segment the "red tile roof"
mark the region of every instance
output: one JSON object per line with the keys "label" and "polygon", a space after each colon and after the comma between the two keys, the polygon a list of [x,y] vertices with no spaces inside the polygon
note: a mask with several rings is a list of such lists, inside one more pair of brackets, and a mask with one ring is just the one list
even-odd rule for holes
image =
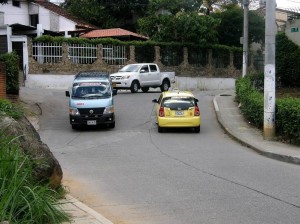
{"label": "red tile roof", "polygon": [[149,38],[138,34],[130,31],[119,28],[114,28],[110,29],[105,29],[97,30],[93,30],[80,36],[80,37],[89,38],[96,38],[113,37],[119,37],[130,36],[137,37],[141,39],[145,39],[145,40],[149,39]]}
{"label": "red tile roof", "polygon": [[73,16],[64,9],[57,5],[53,3],[49,2],[46,0],[35,0],[34,2],[39,5],[49,10],[74,22],[78,24],[76,25],[81,28],[93,29],[97,29],[99,27],[94,26],[83,21]]}

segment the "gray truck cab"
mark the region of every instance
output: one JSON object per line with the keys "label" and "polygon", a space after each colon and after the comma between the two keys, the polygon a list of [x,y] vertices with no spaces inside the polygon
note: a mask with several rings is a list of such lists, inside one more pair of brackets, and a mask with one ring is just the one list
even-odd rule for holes
{"label": "gray truck cab", "polygon": [[106,125],[111,128],[115,127],[114,101],[113,96],[117,94],[116,90],[113,90],[111,80],[108,73],[102,72],[86,71],[84,72],[79,72],[75,77],[73,81],[71,90],[66,92],[66,96],[69,97],[69,115],[70,123],[73,129],[83,126],[88,125],[86,126]]}

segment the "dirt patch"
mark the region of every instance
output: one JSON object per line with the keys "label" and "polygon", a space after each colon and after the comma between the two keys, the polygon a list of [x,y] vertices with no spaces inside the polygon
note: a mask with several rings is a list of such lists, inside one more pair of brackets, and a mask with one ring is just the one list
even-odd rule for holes
{"label": "dirt patch", "polygon": [[296,88],[297,87],[293,88],[277,88],[276,91],[276,97],[279,98],[291,97],[296,98],[300,98],[300,87]]}

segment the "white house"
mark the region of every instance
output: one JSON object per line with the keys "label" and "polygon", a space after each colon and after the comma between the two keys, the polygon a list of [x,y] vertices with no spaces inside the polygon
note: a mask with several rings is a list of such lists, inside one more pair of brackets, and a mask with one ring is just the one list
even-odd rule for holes
{"label": "white house", "polygon": [[20,67],[28,71],[28,51],[27,47],[28,37],[35,37],[43,34],[67,36],[83,30],[89,30],[97,28],[82,21],[72,16],[60,7],[46,0],[8,0],[7,4],[0,4],[0,54],[13,51],[14,50],[18,53],[22,60],[19,62],[21,63]]}

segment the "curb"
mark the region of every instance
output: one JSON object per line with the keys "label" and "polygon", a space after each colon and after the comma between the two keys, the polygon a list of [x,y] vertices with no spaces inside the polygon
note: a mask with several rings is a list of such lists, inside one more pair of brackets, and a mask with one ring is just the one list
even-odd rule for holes
{"label": "curb", "polygon": [[250,148],[259,154],[264,156],[284,162],[300,165],[300,158],[287,155],[280,154],[272,152],[266,151],[262,149],[254,144],[248,143],[250,142],[242,138],[238,138],[236,135],[230,128],[226,127],[225,123],[221,117],[219,108],[216,98],[223,94],[218,94],[220,95],[215,96],[213,100],[214,107],[215,109],[216,115],[218,122],[225,131],[229,136],[243,145],[248,146],[246,147]]}
{"label": "curb", "polygon": [[94,218],[102,224],[113,224],[113,223],[97,212],[75,198],[70,195],[67,195],[66,198],[71,203],[76,207],[85,212]]}

